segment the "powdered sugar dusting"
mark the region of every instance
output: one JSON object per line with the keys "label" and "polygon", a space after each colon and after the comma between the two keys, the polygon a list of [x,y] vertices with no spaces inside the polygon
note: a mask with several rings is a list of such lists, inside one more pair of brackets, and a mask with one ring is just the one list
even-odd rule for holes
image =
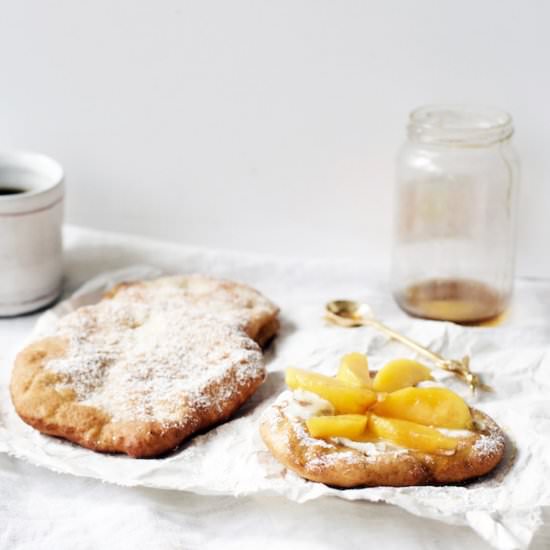
{"label": "powdered sugar dusting", "polygon": [[116,292],[116,301],[123,301],[147,303],[169,304],[178,303],[187,308],[197,312],[208,314],[215,310],[217,317],[223,321],[234,323],[245,328],[253,317],[271,316],[276,308],[269,300],[256,290],[246,285],[222,280],[202,275],[180,275],[163,277],[150,281],[142,281],[137,284],[120,287]]}
{"label": "powdered sugar dusting", "polygon": [[[85,307],[60,319],[54,335],[67,340],[68,349],[64,357],[52,360],[45,365],[47,369],[60,373],[63,379],[62,385],[73,389],[79,402],[99,408],[110,415],[113,421],[155,421],[167,424],[176,423],[183,420],[198,407],[216,408],[228,400],[241,384],[253,377],[263,376],[262,354],[257,345],[243,333],[236,322],[177,302],[163,301],[138,302],[129,300],[106,300],[92,306]],[[229,372],[233,383],[223,383]]]}
{"label": "powdered sugar dusting", "polygon": [[492,434],[486,435],[484,434],[477,438],[473,446],[474,450],[482,456],[490,456],[496,454],[504,443],[504,437],[496,437]]}
{"label": "powdered sugar dusting", "polygon": [[482,420],[478,420],[475,427],[482,431],[481,432],[473,444],[473,448],[475,453],[481,456],[492,456],[500,452],[505,443],[505,438],[503,434],[497,426],[491,422],[490,424],[485,422]]}

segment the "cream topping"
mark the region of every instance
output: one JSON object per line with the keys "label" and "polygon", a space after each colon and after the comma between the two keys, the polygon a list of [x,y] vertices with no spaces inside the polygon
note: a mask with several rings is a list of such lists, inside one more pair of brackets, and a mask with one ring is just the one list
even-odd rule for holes
{"label": "cream topping", "polygon": [[354,441],[346,438],[331,438],[336,443],[357,450],[369,456],[376,456],[390,453],[399,454],[404,454],[408,452],[408,449],[391,443],[387,441],[363,442]]}
{"label": "cream topping", "polygon": [[437,431],[444,435],[448,437],[457,438],[466,438],[475,434],[475,432],[469,430],[463,429],[452,429],[442,428],[436,427]]}
{"label": "cream topping", "polygon": [[333,405],[316,394],[305,390],[299,389],[289,393],[288,402],[284,412],[291,418],[297,418],[304,420],[314,416],[333,415],[335,412]]}

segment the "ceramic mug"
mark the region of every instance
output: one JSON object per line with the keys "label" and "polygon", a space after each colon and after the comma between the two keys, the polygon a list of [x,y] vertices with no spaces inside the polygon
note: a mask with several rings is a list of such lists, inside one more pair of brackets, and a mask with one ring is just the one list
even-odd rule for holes
{"label": "ceramic mug", "polygon": [[62,280],[62,226],[64,187],[64,175],[62,167],[54,160],[44,155],[27,152],[0,152],[0,316],[11,316],[34,311],[54,301],[60,295]]}

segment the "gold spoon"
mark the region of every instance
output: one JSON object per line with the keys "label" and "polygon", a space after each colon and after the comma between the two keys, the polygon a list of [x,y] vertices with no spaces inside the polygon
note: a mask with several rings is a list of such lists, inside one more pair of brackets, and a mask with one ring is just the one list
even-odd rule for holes
{"label": "gold spoon", "polygon": [[477,389],[484,391],[492,391],[492,388],[481,381],[480,376],[470,371],[470,359],[467,355],[461,360],[447,359],[405,336],[397,332],[374,318],[368,305],[349,300],[334,300],[326,304],[326,319],[334,324],[345,327],[369,326],[404,344],[421,355],[429,359],[438,367],[452,373],[469,385],[473,393]]}

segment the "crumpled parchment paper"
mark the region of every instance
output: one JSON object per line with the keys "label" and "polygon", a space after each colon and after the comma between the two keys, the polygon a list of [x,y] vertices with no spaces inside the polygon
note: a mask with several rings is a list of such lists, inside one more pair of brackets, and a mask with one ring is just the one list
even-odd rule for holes
{"label": "crumpled parchment paper", "polygon": [[[283,322],[280,335],[266,354],[269,373],[267,381],[230,421],[192,439],[169,456],[158,459],[136,459],[95,453],[64,441],[42,435],[22,422],[11,406],[7,385],[1,388],[0,415],[0,450],[58,472],[94,478],[125,486],[143,486],[191,491],[201,494],[227,494],[231,495],[276,494],[300,502],[329,495],[344,499],[391,503],[418,515],[458,525],[469,525],[497,549],[526,548],[540,521],[540,506],[550,505],[550,357],[547,348],[531,340],[528,328],[470,329],[450,324],[398,319],[393,322],[394,327],[443,354],[456,357],[469,354],[474,358],[473,365],[495,389],[494,393],[472,397],[466,388],[445,373],[439,376],[451,387],[495,419],[506,431],[508,442],[506,458],[495,473],[467,485],[435,487],[371,488],[340,490],[304,480],[281,466],[268,452],[258,434],[259,415],[284,388],[283,371],[289,364],[333,374],[341,354],[357,350],[368,353],[371,366],[375,369],[390,357],[412,356],[407,350],[366,328],[348,330],[327,325],[321,318],[322,303],[293,291],[286,297],[279,296],[283,310]],[[57,318],[82,305],[96,302],[104,291],[118,281],[153,277],[160,274],[159,270],[146,266],[135,267],[103,274],[88,282],[69,298],[41,316],[30,339],[36,338],[53,326]]]}

